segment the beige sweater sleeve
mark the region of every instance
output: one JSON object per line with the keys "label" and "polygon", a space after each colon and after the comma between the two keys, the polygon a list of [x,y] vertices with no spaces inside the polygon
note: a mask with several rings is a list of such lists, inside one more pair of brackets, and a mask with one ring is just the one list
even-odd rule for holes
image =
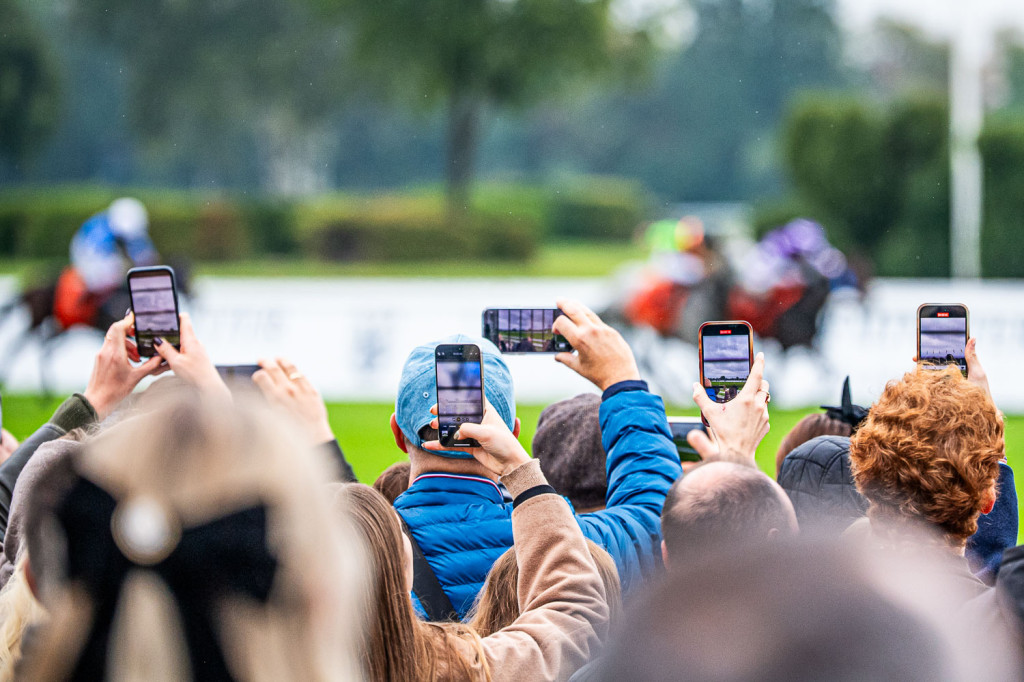
{"label": "beige sweater sleeve", "polygon": [[[521,615],[509,626],[482,640],[482,647],[494,682],[505,680],[565,680],[595,655],[607,632],[609,612],[604,587],[581,530],[566,501],[556,494],[543,494],[529,499],[516,508],[512,515],[513,529],[519,573],[518,591]],[[531,487],[547,483],[536,460],[531,460],[504,477],[502,481],[514,498]]]}

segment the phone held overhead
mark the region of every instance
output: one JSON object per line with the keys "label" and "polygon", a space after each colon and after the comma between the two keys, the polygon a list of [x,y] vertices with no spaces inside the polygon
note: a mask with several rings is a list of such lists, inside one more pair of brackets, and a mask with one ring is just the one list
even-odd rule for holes
{"label": "phone held overhead", "polygon": [[745,321],[716,321],[703,323],[700,328],[698,352],[701,384],[705,389],[709,398],[719,403],[724,403],[734,399],[747,381],[753,361],[753,332],[750,324]]}
{"label": "phone held overhead", "polygon": [[967,367],[965,350],[969,334],[969,311],[964,304],[922,304],[917,310],[917,356],[919,365],[927,369],[941,369],[951,364],[956,365],[963,375],[967,377]]}
{"label": "phone held overhead", "polygon": [[563,314],[558,308],[488,308],[482,312],[482,336],[492,342],[503,354],[551,353],[570,352],[574,350],[564,336],[553,332],[552,327],[556,318]]}
{"label": "phone held overhead", "polygon": [[456,439],[456,434],[463,423],[482,423],[484,411],[483,367],[480,348],[474,344],[439,344],[435,350],[435,363],[437,394],[438,438],[443,447],[480,447],[475,439]]}
{"label": "phone held overhead", "polygon": [[135,335],[140,357],[151,357],[156,354],[154,340],[159,337],[180,349],[179,312],[175,276],[172,268],[166,266],[134,267],[126,274],[134,319]]}
{"label": "phone held overhead", "polygon": [[669,416],[668,421],[673,441],[676,446],[681,462],[698,462],[702,460],[700,454],[687,442],[687,435],[692,431],[697,430],[707,433],[707,428],[700,417],[685,417]]}

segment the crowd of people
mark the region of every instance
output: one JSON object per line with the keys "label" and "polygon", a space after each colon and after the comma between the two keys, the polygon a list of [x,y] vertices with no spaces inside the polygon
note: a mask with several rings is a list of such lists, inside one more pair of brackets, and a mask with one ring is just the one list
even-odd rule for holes
{"label": "crowd of people", "polygon": [[[181,350],[160,342],[152,359],[138,357],[131,314],[110,327],[87,384],[20,445],[5,433],[0,446],[0,680],[632,680],[1007,680],[1024,678],[1024,551],[1017,547],[1017,504],[1002,426],[974,340],[967,345],[968,372],[916,369],[892,380],[869,410],[848,404],[808,417],[783,440],[775,479],[758,470],[754,453],[768,432],[770,391],[763,354],[757,356],[744,387],[727,404],[714,403],[697,383],[692,396],[710,426],[687,437],[703,461],[682,468],[661,398],[650,392],[623,337],[583,304],[564,299],[553,327],[576,351],[555,356],[598,390],[546,407],[531,444],[521,442],[512,374],[497,348],[483,339],[455,336],[412,348],[403,369],[389,426],[395,442],[397,461],[375,481],[358,481],[331,429],[325,404],[309,379],[287,359],[261,360],[252,391],[232,390],[219,376],[186,314],[181,315]],[[451,342],[477,344],[482,352],[485,406],[482,423],[463,423],[458,436],[480,446],[448,450],[438,442],[434,348]],[[134,390],[144,378],[167,373],[142,390]]]}

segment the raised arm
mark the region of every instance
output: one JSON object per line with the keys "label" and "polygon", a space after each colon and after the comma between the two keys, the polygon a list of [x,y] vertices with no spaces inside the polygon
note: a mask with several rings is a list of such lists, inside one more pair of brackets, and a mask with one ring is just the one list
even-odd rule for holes
{"label": "raised arm", "polygon": [[0,544],[4,539],[14,487],[22,471],[39,446],[48,441],[61,437],[73,429],[89,425],[103,419],[124,400],[144,377],[161,373],[160,358],[152,358],[140,365],[133,365],[130,360],[139,360],[136,346],[128,337],[134,320],[129,314],[125,319],[116,322],[109,328],[102,346],[95,359],[89,382],[83,394],[75,394],[62,403],[51,419],[24,441],[0,467]]}
{"label": "raised arm", "polygon": [[577,302],[562,300],[559,305],[564,314],[555,321],[554,330],[565,335],[576,350],[575,354],[561,354],[555,358],[577,371],[603,391],[600,418],[603,447],[606,453],[607,480],[606,509],[577,517],[586,535],[606,548],[615,560],[625,593],[637,587],[660,567],[660,516],[668,490],[682,472],[676,447],[672,440],[662,399],[649,392],[647,384],[640,379],[632,351],[618,332],[600,320],[596,314]]}
{"label": "raised arm", "polygon": [[310,445],[320,447],[338,467],[339,480],[345,482],[356,482],[357,478],[332,431],[325,403],[314,385],[298,368],[284,357],[273,360],[261,359],[259,363],[262,369],[253,374],[253,380],[270,404],[290,417],[300,429]]}
{"label": "raised arm", "polygon": [[[482,649],[493,680],[547,680],[566,679],[594,655],[606,633],[609,613],[604,587],[581,530],[568,505],[547,483],[536,460],[532,460],[488,402],[482,424],[463,424],[456,438],[475,438],[482,447],[469,449],[477,460],[498,476],[514,499],[512,518],[516,555],[519,568],[518,596],[521,615],[509,626],[482,640]],[[436,440],[424,443],[425,449],[436,450],[442,448]],[[468,648],[465,653],[472,658],[474,649]]]}

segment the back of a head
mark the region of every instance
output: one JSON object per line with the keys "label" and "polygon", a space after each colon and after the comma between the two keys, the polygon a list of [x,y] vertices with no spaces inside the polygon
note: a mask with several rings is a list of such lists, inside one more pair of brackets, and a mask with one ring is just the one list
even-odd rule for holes
{"label": "back of a head", "polygon": [[395,511],[379,492],[368,486],[356,483],[335,483],[330,486],[333,510],[341,518],[350,518],[366,549],[371,583],[360,599],[369,617],[364,647],[369,677],[373,680],[396,679],[400,680],[413,679],[416,671],[415,620],[408,594],[401,557],[402,531]]}
{"label": "back of a head", "polygon": [[850,468],[850,438],[840,436],[819,436],[804,443],[793,450],[783,462],[778,475],[778,482],[791,500],[799,523],[802,530],[814,529],[817,533],[839,534],[852,523],[865,515],[868,503],[857,490]]}
{"label": "back of a head", "polygon": [[891,381],[850,442],[851,470],[858,489],[870,503],[868,514],[874,527],[894,529],[923,523],[938,530],[952,546],[961,546],[976,531],[986,492],[994,486],[1005,450],[1003,421],[986,391],[967,381],[955,367],[942,370],[921,369],[908,373],[899,381]]}
{"label": "back of a head", "polygon": [[728,462],[711,462],[697,467],[674,483],[667,496],[662,514],[662,534],[670,559],[685,558],[704,548],[724,544],[741,544],[766,541],[774,534],[791,535],[797,531],[796,517],[789,499],[778,485],[763,473],[750,467]]}
{"label": "back of a head", "polygon": [[578,511],[604,507],[607,493],[606,454],[602,445],[599,414],[601,398],[593,394],[582,394],[553,404],[542,410],[532,444],[532,455],[539,460],[542,470],[551,485],[561,494],[567,496]]}
{"label": "back of a head", "polygon": [[1016,679],[1015,643],[1002,631],[983,631],[950,617],[941,590],[914,590],[916,572],[874,562],[874,558],[838,543],[820,543],[794,538],[775,543],[711,552],[668,574],[663,582],[633,603],[604,657],[597,679],[610,681],[652,682],[671,679],[694,679],[715,682],[901,680],[928,682],[964,679]]}
{"label": "back of a head", "polygon": [[816,413],[804,417],[784,436],[776,453],[776,475],[780,475],[786,456],[795,449],[810,440],[820,436],[843,436],[848,437],[853,433],[853,428],[850,424],[832,417],[825,413]]}
{"label": "back of a head", "polygon": [[375,480],[372,487],[382,495],[389,503],[393,504],[396,498],[404,492],[410,486],[410,475],[411,465],[408,460],[402,460],[387,467]]}
{"label": "back of a head", "polygon": [[[519,574],[515,550],[513,546],[500,556],[489,571],[483,588],[479,594],[468,619],[469,625],[482,637],[488,636],[512,624],[520,615],[517,587]],[[613,625],[618,622],[622,611],[621,585],[614,561],[609,552],[588,538],[586,542],[602,579],[609,607],[609,622]]]}
{"label": "back of a head", "polygon": [[329,486],[334,511],[340,518],[350,519],[367,550],[367,562],[371,576],[371,583],[357,599],[368,615],[362,655],[370,682],[412,681],[424,679],[469,679],[469,663],[451,643],[450,638],[470,633],[469,629],[460,624],[427,625],[420,622],[412,607],[403,562],[403,533],[398,515],[388,502],[373,488],[359,483],[336,483]]}
{"label": "back of a head", "polygon": [[[516,412],[512,375],[496,346],[487,339],[459,334],[418,346],[411,351],[404,364],[397,392],[395,407],[395,419],[408,445],[422,453],[421,446],[425,440],[436,438],[436,431],[430,430],[429,425],[432,419],[430,408],[437,403],[437,393],[435,351],[439,344],[475,344],[480,348],[484,390],[485,397],[511,431],[514,427]],[[428,454],[443,458],[473,460],[471,453],[457,450],[432,451]]]}
{"label": "back of a head", "polygon": [[331,518],[323,488],[328,466],[266,408],[238,405],[194,394],[167,397],[164,403],[125,418],[91,439],[71,464],[62,492],[26,524],[40,533],[33,545],[33,571],[44,571],[42,600],[52,615],[27,661],[25,679],[174,679],[229,674],[237,679],[274,680],[359,677],[357,651],[363,612],[351,607],[365,587],[362,548],[350,526]]}

